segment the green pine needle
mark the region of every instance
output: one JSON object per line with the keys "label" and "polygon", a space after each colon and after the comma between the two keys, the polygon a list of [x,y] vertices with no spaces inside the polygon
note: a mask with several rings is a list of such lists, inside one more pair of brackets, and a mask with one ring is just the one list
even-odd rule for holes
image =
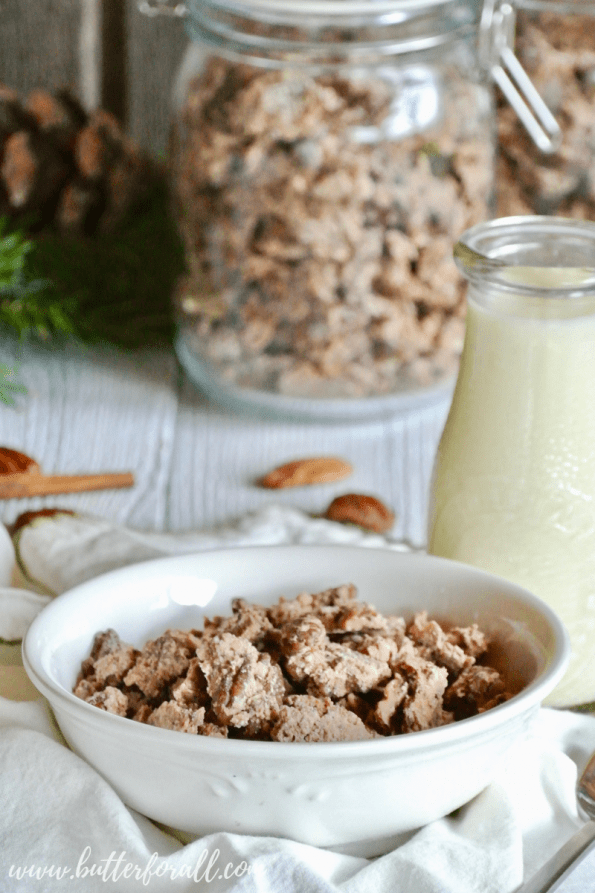
{"label": "green pine needle", "polygon": [[25,258],[31,246],[20,233],[8,233],[8,221],[0,218],[0,235],[2,251],[0,251],[0,289],[10,289],[18,280],[23,271]]}
{"label": "green pine needle", "polygon": [[15,370],[5,364],[0,364],[0,401],[9,406],[15,406],[15,402],[14,395],[20,393],[26,393],[26,387],[18,381],[14,381]]}

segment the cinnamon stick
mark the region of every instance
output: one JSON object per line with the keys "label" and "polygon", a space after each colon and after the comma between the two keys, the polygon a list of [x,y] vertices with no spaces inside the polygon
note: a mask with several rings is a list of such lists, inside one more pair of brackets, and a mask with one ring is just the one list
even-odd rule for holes
{"label": "cinnamon stick", "polygon": [[131,472],[76,475],[46,475],[34,472],[21,472],[0,475],[0,499],[23,498],[56,494],[64,494],[106,489],[114,489],[130,487],[134,485],[134,478]]}

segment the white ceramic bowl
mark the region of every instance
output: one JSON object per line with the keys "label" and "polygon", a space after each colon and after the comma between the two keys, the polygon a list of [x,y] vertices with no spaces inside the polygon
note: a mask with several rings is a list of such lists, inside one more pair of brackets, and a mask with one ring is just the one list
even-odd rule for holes
{"label": "white ceramic bowl", "polygon": [[[568,639],[560,620],[545,604],[523,589],[462,564],[424,555],[342,546],[276,546],[234,549],[157,560],[119,570],[83,584],[56,599],[34,620],[23,643],[24,664],[33,683],[50,702],[62,732],[73,749],[101,773],[130,807],[167,825],[197,835],[223,830],[242,834],[279,836],[360,855],[386,853],[403,834],[446,814],[470,800],[490,782],[510,747],[523,736],[541,701],[562,677],[569,655]],[[347,582],[356,583],[360,597],[384,612],[409,615],[426,608],[432,617],[466,625],[474,621],[498,641],[508,682],[523,689],[509,701],[481,715],[435,729],[370,741],[335,743],[285,743],[216,739],[157,728],[104,712],[80,700],[71,693],[82,660],[88,655],[95,632],[111,627],[136,647],[170,627],[185,628],[201,626],[201,616],[229,613],[231,599],[238,596],[265,604],[306,591],[314,592]]]}

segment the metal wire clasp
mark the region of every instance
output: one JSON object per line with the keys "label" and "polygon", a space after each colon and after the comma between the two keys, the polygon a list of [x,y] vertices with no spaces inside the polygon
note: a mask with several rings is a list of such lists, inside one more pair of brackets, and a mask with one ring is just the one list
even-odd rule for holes
{"label": "metal wire clasp", "polygon": [[187,7],[185,3],[178,3],[171,5],[165,0],[165,3],[160,0],[138,0],[137,5],[140,12],[145,15],[151,17],[155,17],[160,15],[172,17],[184,17],[187,13]]}
{"label": "metal wire clasp", "polygon": [[543,153],[552,154],[558,149],[562,140],[562,132],[555,118],[541,97],[517,58],[513,51],[515,31],[515,11],[509,0],[485,0],[480,24],[479,43],[480,59],[508,100],[537,146]]}

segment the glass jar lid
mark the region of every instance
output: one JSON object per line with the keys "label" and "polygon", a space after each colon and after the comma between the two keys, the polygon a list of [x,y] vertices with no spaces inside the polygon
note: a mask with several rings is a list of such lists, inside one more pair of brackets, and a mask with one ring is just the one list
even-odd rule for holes
{"label": "glass jar lid", "polygon": [[190,36],[220,50],[270,62],[276,58],[287,59],[288,53],[300,54],[292,62],[340,62],[344,55],[365,63],[367,50],[372,62],[378,61],[378,55],[390,56],[431,51],[462,39],[472,38],[476,35],[481,15],[481,0],[357,0],[187,0],[188,24]]}
{"label": "glass jar lid", "polygon": [[[509,0],[192,0],[173,4],[167,0],[137,0],[139,9],[146,15],[187,16],[190,37],[228,57],[266,67],[291,63],[293,67],[340,65],[346,62],[363,66],[378,63],[379,58],[437,52],[453,43],[467,40],[476,44],[480,64],[504,93],[539,149],[545,153],[555,153],[561,142],[561,129],[514,55],[514,8]],[[561,0],[518,0],[522,2],[546,2],[552,6]],[[582,6],[587,0],[566,0],[574,7]]]}

